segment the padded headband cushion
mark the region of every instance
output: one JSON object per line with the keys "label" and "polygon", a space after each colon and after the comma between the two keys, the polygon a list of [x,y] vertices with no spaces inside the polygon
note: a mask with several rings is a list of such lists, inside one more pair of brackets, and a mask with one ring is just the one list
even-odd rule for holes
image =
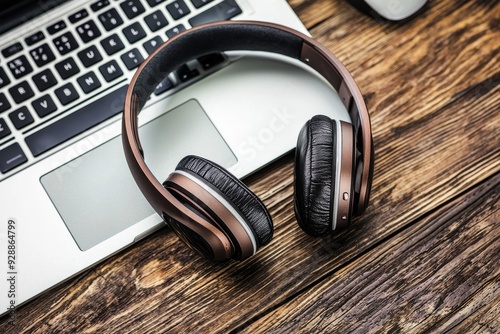
{"label": "padded headband cushion", "polygon": [[208,160],[195,156],[187,156],[180,161],[175,169],[194,173],[205,180],[225,197],[242,216],[249,225],[257,241],[258,247],[264,246],[271,241],[273,234],[273,224],[270,216],[263,203],[238,179],[223,168],[216,164]]}
{"label": "padded headband cushion", "polygon": [[303,126],[298,138],[295,162],[295,192],[294,196],[296,216],[299,224],[304,231],[312,236],[318,236],[323,235],[331,231],[332,211],[332,197],[334,186],[333,168],[335,165],[336,129],[334,121],[326,116],[319,115],[314,117]]}
{"label": "padded headband cushion", "polygon": [[302,39],[292,33],[274,27],[236,22],[230,25],[217,25],[207,26],[202,29],[192,29],[189,34],[183,34],[173,38],[161,47],[152,58],[147,60],[147,64],[140,73],[134,88],[134,92],[137,96],[139,109],[142,108],[157,85],[170,73],[188,61],[204,55],[217,52],[243,50],[272,52],[299,59],[302,46]]}

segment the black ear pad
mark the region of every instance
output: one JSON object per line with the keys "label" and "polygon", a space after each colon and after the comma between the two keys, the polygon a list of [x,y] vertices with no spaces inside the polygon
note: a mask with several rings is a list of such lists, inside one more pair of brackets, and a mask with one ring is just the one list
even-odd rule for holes
{"label": "black ear pad", "polygon": [[257,246],[260,247],[265,245],[270,242],[273,236],[273,222],[267,210],[258,197],[254,194],[237,178],[220,166],[210,161],[200,157],[194,156],[187,156],[181,160],[175,169],[194,173],[205,180],[219,191],[233,206],[242,216],[249,225],[257,241]]}
{"label": "black ear pad", "polygon": [[311,236],[319,236],[330,232],[332,228],[333,191],[335,186],[334,170],[335,158],[336,130],[335,121],[326,116],[319,115],[314,117],[305,124],[299,133],[295,159],[294,205],[296,217],[301,228]]}

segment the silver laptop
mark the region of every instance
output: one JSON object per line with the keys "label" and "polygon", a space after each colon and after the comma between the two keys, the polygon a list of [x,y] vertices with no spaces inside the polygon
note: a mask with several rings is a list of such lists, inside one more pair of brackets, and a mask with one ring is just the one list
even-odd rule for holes
{"label": "silver laptop", "polygon": [[[210,21],[233,19],[271,21],[308,33],[285,0],[127,0],[73,1],[7,0],[0,3],[0,248],[0,277],[0,303],[3,313],[28,301],[43,292],[164,226],[137,189],[124,159],[120,136],[122,107],[127,83],[142,60],[162,42],[183,30]],[[260,53],[234,53],[209,55],[190,61],[170,75],[156,88],[140,118],[142,140],[147,162],[159,180],[164,180],[184,155],[195,154],[208,158],[226,167],[238,177],[244,177],[293,149],[301,126],[314,114],[324,114],[348,121],[349,117],[335,92],[316,74],[293,61]]]}

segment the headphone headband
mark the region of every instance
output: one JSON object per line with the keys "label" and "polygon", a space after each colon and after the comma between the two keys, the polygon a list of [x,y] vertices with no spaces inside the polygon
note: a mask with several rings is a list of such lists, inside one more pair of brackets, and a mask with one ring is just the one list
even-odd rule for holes
{"label": "headphone headband", "polygon": [[178,201],[154,176],[144,162],[144,157],[138,134],[137,116],[158,84],[169,74],[188,61],[211,53],[242,50],[272,52],[295,58],[310,66],[326,79],[337,91],[351,118],[356,137],[355,168],[355,205],[358,209],[357,214],[361,214],[368,205],[373,171],[373,147],[369,115],[360,91],[351,75],[341,62],[327,49],[311,38],[289,28],[271,23],[236,21],[226,21],[211,23],[186,30],[165,42],[141,64],[131,81],[126,94],[122,127],[122,139],[127,162],[137,184],[147,199],[158,213],[163,216],[165,212],[179,214],[186,218],[186,214],[177,205]]}

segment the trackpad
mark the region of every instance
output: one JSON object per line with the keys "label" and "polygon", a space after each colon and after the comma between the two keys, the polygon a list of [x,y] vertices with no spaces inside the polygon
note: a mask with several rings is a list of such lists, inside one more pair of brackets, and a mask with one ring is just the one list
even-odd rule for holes
{"label": "trackpad", "polygon": [[[81,251],[87,250],[119,232],[150,216],[154,211],[138,189],[128,168],[124,155],[120,135],[72,161],[41,177],[41,182]],[[142,126],[139,131],[147,165],[158,179],[163,182],[181,159],[188,154],[199,155],[214,161],[226,167],[236,164],[236,158],[202,108],[196,100],[191,100]]]}

